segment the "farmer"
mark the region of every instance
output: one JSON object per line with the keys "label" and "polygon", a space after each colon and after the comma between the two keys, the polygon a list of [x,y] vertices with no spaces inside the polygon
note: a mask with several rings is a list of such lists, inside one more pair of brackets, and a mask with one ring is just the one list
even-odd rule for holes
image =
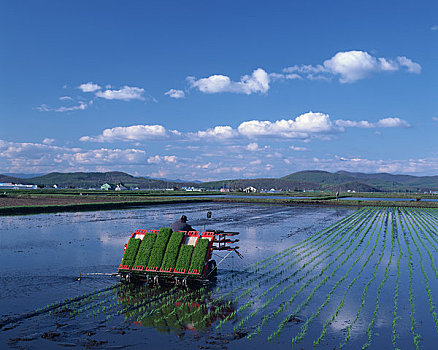
{"label": "farmer", "polygon": [[182,215],[179,220],[175,222],[171,225],[171,229],[174,231],[194,231],[194,229],[188,224],[187,223],[187,217],[184,215]]}

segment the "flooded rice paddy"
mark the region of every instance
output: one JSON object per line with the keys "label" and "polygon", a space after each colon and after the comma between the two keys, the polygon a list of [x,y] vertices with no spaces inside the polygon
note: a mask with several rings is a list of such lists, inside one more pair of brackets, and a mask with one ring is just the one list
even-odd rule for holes
{"label": "flooded rice paddy", "polygon": [[[0,308],[0,343],[2,348],[55,349],[66,347],[96,348],[243,349],[291,348],[349,349],[370,348],[433,349],[437,340],[438,320],[435,304],[438,299],[438,273],[435,260],[438,252],[438,209],[364,208],[358,210],[323,207],[290,207],[253,205],[191,204],[117,211],[51,214],[7,217],[0,217]],[[122,284],[110,274],[117,269],[130,233],[138,228],[153,229],[169,225],[181,214],[187,215],[191,225],[198,229],[219,229],[241,232],[239,246],[244,259],[232,254],[220,264],[217,279],[209,285],[189,289]],[[218,263],[226,253],[213,256]],[[213,212],[212,219],[206,219],[207,210]]]}

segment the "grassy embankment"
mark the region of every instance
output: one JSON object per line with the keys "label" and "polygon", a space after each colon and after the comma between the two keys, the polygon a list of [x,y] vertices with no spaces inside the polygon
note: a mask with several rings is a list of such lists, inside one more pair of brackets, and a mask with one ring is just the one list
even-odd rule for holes
{"label": "grassy embankment", "polygon": [[[345,199],[336,201],[332,193],[315,192],[311,193],[247,194],[244,198],[235,196],[243,193],[231,193],[221,197],[209,197],[213,194],[218,194],[218,192],[197,193],[189,192],[149,191],[115,192],[111,191],[51,190],[18,191],[8,190],[5,195],[0,195],[0,215],[16,215],[40,213],[109,210],[131,208],[152,205],[186,203],[213,202],[228,203],[244,203],[286,205],[319,205],[342,206],[365,206],[374,207],[378,206],[395,207],[422,207],[429,208],[438,207],[438,202],[414,201],[412,196],[395,193],[378,194],[374,193],[355,193],[353,197],[374,198],[382,197],[391,198],[406,198],[406,201],[352,200]],[[415,198],[430,198],[426,195],[416,195]],[[346,198],[351,195],[342,193],[339,197]],[[293,198],[297,196],[309,196],[309,198]],[[290,196],[290,198],[283,198],[284,196]],[[282,198],[275,198],[280,195]]]}
{"label": "grassy embankment", "polygon": [[119,201],[115,202],[80,203],[68,204],[33,205],[7,206],[0,207],[0,215],[17,215],[30,214],[47,213],[66,212],[89,211],[124,209],[138,207],[153,205],[186,203],[196,203],[209,201],[208,199],[196,198],[180,198],[164,197],[162,198],[150,198],[142,200]]}

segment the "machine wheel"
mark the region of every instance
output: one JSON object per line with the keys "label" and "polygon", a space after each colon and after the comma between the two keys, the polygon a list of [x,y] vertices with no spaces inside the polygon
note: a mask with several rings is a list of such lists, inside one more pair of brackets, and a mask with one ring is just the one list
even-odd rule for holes
{"label": "machine wheel", "polygon": [[207,275],[208,277],[217,276],[216,260],[212,260],[208,262],[207,271]]}

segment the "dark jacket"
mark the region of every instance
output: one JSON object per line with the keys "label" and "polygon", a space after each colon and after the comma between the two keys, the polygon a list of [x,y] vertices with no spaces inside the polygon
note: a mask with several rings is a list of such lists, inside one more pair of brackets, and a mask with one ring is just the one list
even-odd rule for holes
{"label": "dark jacket", "polygon": [[194,231],[194,229],[189,225],[185,222],[180,220],[178,220],[171,225],[171,229],[174,231]]}

